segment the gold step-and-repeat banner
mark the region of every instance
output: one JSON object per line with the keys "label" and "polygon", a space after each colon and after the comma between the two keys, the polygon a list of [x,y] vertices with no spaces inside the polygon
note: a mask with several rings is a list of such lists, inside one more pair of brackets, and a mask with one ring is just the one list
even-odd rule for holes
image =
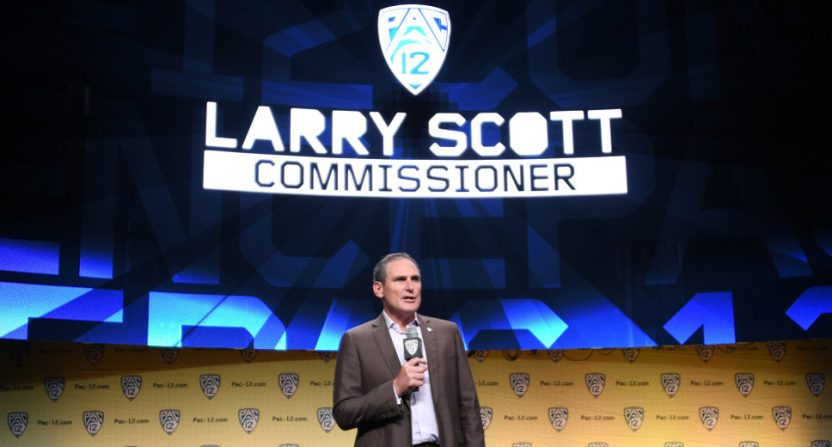
{"label": "gold step-and-repeat banner", "polygon": [[[487,446],[684,447],[736,446],[741,447],[832,447],[832,398],[825,382],[832,368],[832,340],[628,349],[472,352],[469,360],[477,386]],[[335,355],[322,353],[184,349],[0,341],[0,412],[7,421],[0,433],[0,446],[302,446],[352,446],[354,431],[341,432],[332,419],[331,402]]]}

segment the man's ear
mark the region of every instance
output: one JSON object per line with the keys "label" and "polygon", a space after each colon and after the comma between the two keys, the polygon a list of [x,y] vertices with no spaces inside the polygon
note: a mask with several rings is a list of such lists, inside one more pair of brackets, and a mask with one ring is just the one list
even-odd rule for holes
{"label": "man's ear", "polygon": [[373,293],[374,291],[375,296],[379,298],[383,298],[383,284],[379,281],[374,281],[372,285]]}

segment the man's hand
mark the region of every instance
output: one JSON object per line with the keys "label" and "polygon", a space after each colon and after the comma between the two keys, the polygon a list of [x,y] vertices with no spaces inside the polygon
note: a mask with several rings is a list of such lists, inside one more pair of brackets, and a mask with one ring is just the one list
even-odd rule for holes
{"label": "man's hand", "polygon": [[394,390],[399,397],[404,396],[412,390],[424,384],[425,373],[427,370],[427,364],[425,359],[420,357],[414,357],[404,364],[401,368],[393,383]]}

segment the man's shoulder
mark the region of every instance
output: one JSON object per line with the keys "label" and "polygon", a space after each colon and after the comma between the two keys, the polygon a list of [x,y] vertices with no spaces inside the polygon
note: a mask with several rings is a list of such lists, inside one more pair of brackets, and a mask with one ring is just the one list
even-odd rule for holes
{"label": "man's shoulder", "polygon": [[378,326],[378,318],[370,320],[357,326],[353,327],[346,331],[346,333],[353,336],[358,335],[371,333],[374,328]]}
{"label": "man's shoulder", "polygon": [[437,329],[459,330],[456,323],[452,321],[434,317],[424,315],[420,315],[420,319],[424,321],[424,323]]}

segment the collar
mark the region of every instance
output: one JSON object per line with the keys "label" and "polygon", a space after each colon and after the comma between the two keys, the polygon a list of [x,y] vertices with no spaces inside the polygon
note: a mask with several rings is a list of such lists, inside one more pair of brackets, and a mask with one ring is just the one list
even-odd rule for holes
{"label": "collar", "polygon": [[[391,328],[398,331],[398,326],[384,310],[382,312],[386,325],[387,329]],[[407,327],[413,326],[417,327],[421,326],[419,319],[419,315],[420,314],[416,313],[414,320],[407,325]]]}

